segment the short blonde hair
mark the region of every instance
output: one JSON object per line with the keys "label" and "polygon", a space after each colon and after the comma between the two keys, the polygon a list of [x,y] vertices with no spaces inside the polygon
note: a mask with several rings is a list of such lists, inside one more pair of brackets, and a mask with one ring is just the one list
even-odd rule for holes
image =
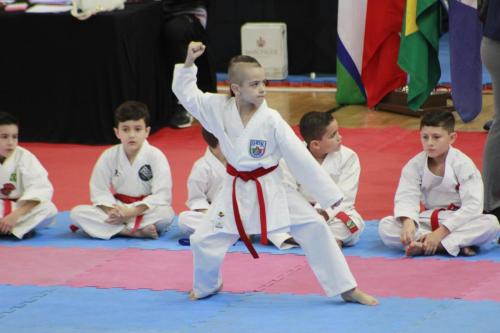
{"label": "short blonde hair", "polygon": [[230,83],[242,84],[243,79],[241,74],[242,72],[242,68],[247,67],[262,67],[260,63],[254,58],[250,56],[244,55],[239,55],[234,57],[229,61],[228,70],[228,76]]}

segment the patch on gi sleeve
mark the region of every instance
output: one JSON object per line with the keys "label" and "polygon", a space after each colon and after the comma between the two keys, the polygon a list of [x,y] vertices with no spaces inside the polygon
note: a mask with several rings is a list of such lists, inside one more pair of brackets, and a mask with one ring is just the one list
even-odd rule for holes
{"label": "patch on gi sleeve", "polygon": [[145,164],[147,165],[144,165],[139,169],[138,174],[141,180],[146,181],[148,181],[152,179],[153,178],[153,174],[152,169],[150,166],[151,165]]}
{"label": "patch on gi sleeve", "polygon": [[264,140],[251,139],[250,142],[249,149],[249,153],[251,157],[256,158],[261,158],[265,153],[266,146],[267,142]]}

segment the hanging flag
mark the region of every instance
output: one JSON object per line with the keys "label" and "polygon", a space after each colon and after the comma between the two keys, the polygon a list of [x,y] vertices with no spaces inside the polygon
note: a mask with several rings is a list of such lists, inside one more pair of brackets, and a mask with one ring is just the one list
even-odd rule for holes
{"label": "hanging flag", "polygon": [[482,35],[482,26],[479,20],[477,12],[477,0],[449,0],[449,22],[450,54],[451,92],[454,106],[463,121],[468,122],[472,120],[480,113],[482,106],[482,65],[480,55],[480,47]]}
{"label": "hanging flag", "polygon": [[366,93],[368,107],[372,108],[377,104],[388,94],[396,89],[406,85],[407,75],[397,64],[398,53],[400,44],[400,34],[405,6],[405,0],[368,0],[366,17],[361,77]]}
{"label": "hanging flag", "polygon": [[407,0],[403,22],[398,60],[399,66],[408,73],[409,77],[408,106],[414,110],[418,110],[427,99],[431,92],[436,86],[441,75],[438,57],[439,30],[440,22],[440,5],[438,0]]}
{"label": "hanging flag", "polygon": [[337,71],[337,88],[336,99],[338,104],[364,104],[366,101],[366,94],[361,79],[361,75],[366,12],[368,0],[339,0],[338,10],[337,37],[337,61],[336,65]]}
{"label": "hanging flag", "polygon": [[404,11],[405,0],[340,0],[338,11],[337,60],[337,103],[342,104],[366,104],[371,108],[378,104],[382,98],[395,89],[406,85],[406,73],[401,70],[397,64],[397,59],[400,41],[400,33]]}

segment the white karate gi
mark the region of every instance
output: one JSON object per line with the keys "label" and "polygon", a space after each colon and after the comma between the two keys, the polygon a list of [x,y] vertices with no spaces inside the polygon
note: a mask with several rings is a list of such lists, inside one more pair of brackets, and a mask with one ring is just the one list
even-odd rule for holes
{"label": "white karate gi", "polygon": [[208,209],[222,186],[222,181],[226,174],[226,169],[224,164],[207,148],[204,156],[196,161],[193,166],[187,182],[188,192],[188,199],[186,204],[191,211],[180,212],[178,220],[179,226],[182,233],[189,235],[193,233],[202,221],[205,214],[196,210]]}
{"label": "white karate gi", "polygon": [[[190,210],[179,213],[178,221],[179,227],[182,233],[190,236],[203,221],[205,213],[195,210],[208,209],[215,197],[222,187],[223,180],[227,173],[225,165],[218,160],[216,156],[207,148],[204,156],[195,162],[187,181],[188,193],[188,199],[186,203]],[[274,233],[269,235],[269,240],[279,249],[288,249],[294,247],[295,245],[284,242],[291,238],[291,234],[285,233]]]}
{"label": "white karate gi", "polygon": [[16,237],[20,239],[28,232],[38,226],[45,227],[54,222],[54,218],[57,213],[57,208],[51,201],[53,193],[53,188],[48,178],[48,174],[46,170],[37,159],[34,154],[23,148],[18,146],[9,158],[8,157],[0,167],[0,197],[3,201],[0,205],[0,211],[2,217],[6,215],[4,209],[4,201],[10,199],[11,203],[11,212],[22,205],[27,201],[38,201],[39,203],[29,212],[21,217],[12,230],[12,234]]}
{"label": "white karate gi", "polygon": [[[131,165],[121,144],[116,145],[104,151],[94,167],[90,182],[90,194],[93,205],[82,205],[75,207],[71,210],[71,219],[89,235],[96,238],[109,239],[126,228],[132,230],[135,223],[135,217],[128,220],[126,224],[115,225],[104,222],[109,216],[97,206],[113,207],[116,203],[126,206],[134,206],[145,205],[149,208],[143,213],[143,218],[140,229],[154,224],[160,233],[166,230],[173,220],[175,214],[171,206],[172,191],[172,182],[169,164],[164,154],[157,148],[145,141],[134,161]],[[143,200],[128,204],[123,203],[113,197],[112,187],[116,193],[134,197],[146,196]]]}
{"label": "white karate gi", "polygon": [[[205,128],[218,138],[221,149],[229,164],[239,171],[252,171],[260,167],[269,168],[276,166],[282,157],[286,160],[291,171],[301,183],[310,185],[309,189],[324,207],[332,206],[340,201],[343,195],[335,184],[320,167],[289,126],[275,110],[270,109],[264,101],[244,127],[235,103],[235,99],[226,95],[203,93],[196,86],[196,66],[186,68],[181,64],[177,64],[174,71],[173,90],[181,103]],[[338,246],[327,226],[309,203],[299,196],[296,205],[300,205],[301,218],[296,219],[290,224],[287,198],[282,180],[282,174],[279,168],[259,178],[263,191],[269,233],[278,232],[289,232],[304,250],[310,265],[324,289],[327,295],[336,295],[356,287],[356,283]],[[223,186],[210,207],[205,220],[191,237],[191,243],[194,259],[194,277],[193,294],[199,298],[212,294],[221,287],[222,281],[220,269],[224,256],[228,249],[239,237],[236,226],[232,204],[232,185],[234,177],[228,174],[224,177]],[[245,182],[238,178],[236,182],[236,194],[243,223],[247,234],[260,234],[260,221],[256,185],[254,181]]]}
{"label": "white karate gi", "polygon": [[[335,238],[342,241],[345,246],[351,246],[357,243],[362,232],[365,226],[364,220],[355,208],[355,201],[358,189],[360,170],[361,170],[358,155],[351,149],[342,145],[339,151],[329,153],[322,162],[321,166],[341,189],[344,196],[342,203],[334,209],[327,207],[325,210],[329,217],[328,223],[329,227]],[[285,179],[285,183],[293,190],[298,190],[310,203],[315,204],[315,208],[321,209],[322,208],[308,192],[296,181],[287,168],[286,163],[282,163]],[[346,226],[339,218],[334,217],[341,212],[344,212],[357,227],[357,231],[353,233]],[[293,217],[295,206],[290,201],[290,213]]]}
{"label": "white karate gi", "polygon": [[[455,256],[459,254],[460,248],[470,246],[480,246],[495,240],[500,232],[500,226],[495,216],[482,214],[483,206],[483,183],[479,172],[471,159],[457,149],[450,147],[445,163],[445,172],[443,177],[436,176],[429,170],[427,162],[428,158],[426,152],[421,152],[409,161],[403,169],[398,188],[395,197],[394,216],[389,216],[382,219],[379,224],[379,233],[382,240],[389,247],[404,249],[404,245],[400,241],[402,222],[397,218],[408,217],[417,223],[416,240],[432,231],[430,219],[432,213],[435,209],[446,208],[451,204],[460,208],[456,211],[446,210],[439,212],[439,224],[445,226],[451,233],[440,242],[450,255]],[[420,213],[420,202],[424,204],[425,210]]]}

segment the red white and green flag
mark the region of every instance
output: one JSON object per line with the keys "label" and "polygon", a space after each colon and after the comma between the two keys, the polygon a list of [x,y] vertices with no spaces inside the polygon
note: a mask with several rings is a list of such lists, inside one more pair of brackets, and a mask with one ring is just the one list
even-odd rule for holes
{"label": "red white and green flag", "polygon": [[338,15],[337,44],[337,93],[336,97],[339,104],[367,104],[370,108],[379,103],[382,98],[392,91],[406,84],[406,74],[397,66],[397,60],[400,41],[400,36],[405,0],[339,0]]}

